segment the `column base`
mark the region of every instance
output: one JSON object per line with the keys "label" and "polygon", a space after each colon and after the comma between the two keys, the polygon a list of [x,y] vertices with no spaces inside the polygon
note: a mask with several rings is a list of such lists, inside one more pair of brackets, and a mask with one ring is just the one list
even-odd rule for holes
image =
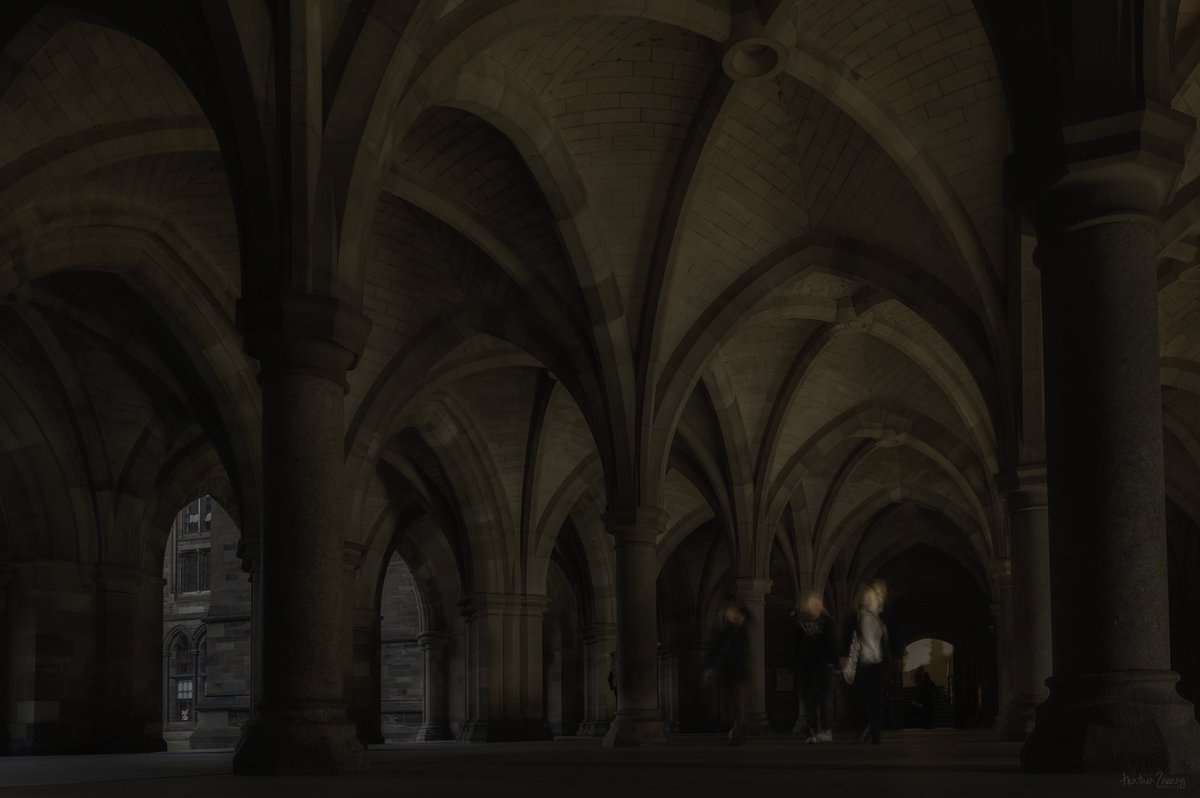
{"label": "column base", "polygon": [[223,733],[217,730],[196,731],[187,739],[187,745],[190,750],[204,750],[236,748],[240,738],[241,730],[232,727]]}
{"label": "column base", "polygon": [[382,733],[382,716],[378,709],[352,708],[347,713],[348,719],[355,724],[357,737],[364,746],[384,743],[384,737]]}
{"label": "column base", "polygon": [[1031,734],[1035,725],[1037,702],[1032,699],[1015,699],[1001,710],[994,727],[1001,739],[1008,741],[1024,741]]}
{"label": "column base", "polygon": [[464,742],[507,742],[553,740],[548,722],[544,719],[498,719],[496,720],[469,720],[461,725],[458,740]]}
{"label": "column base", "polygon": [[366,750],[358,739],[356,725],[347,719],[344,710],[311,710],[303,713],[266,713],[245,726],[234,754],[233,769],[236,774],[292,775],[328,773],[361,770],[367,767]]}
{"label": "column base", "polygon": [[94,753],[102,754],[162,752],[168,750],[163,735],[161,721],[157,723],[146,723],[131,720],[99,723],[93,727],[91,748]]}
{"label": "column base", "polygon": [[79,734],[82,730],[73,724],[40,722],[25,724],[19,727],[18,736],[10,737],[6,753],[12,755],[49,755],[93,753],[88,738]]}
{"label": "column base", "polygon": [[249,703],[248,696],[239,696],[232,698],[209,696],[197,711],[197,722],[195,730],[187,740],[188,747],[193,750],[235,748],[241,735],[244,724],[242,713],[249,714]]}
{"label": "column base", "polygon": [[445,723],[431,722],[427,723],[423,722],[420,726],[414,738],[417,741],[437,741],[454,740],[455,737],[449,725]]}
{"label": "column base", "polygon": [[607,731],[603,741],[604,747],[639,747],[665,744],[667,739],[664,729],[664,724],[658,710],[647,712],[626,713],[619,711]]}
{"label": "column base", "polygon": [[743,727],[744,733],[750,736],[761,736],[770,733],[772,730],[767,713],[746,713],[743,723]]}
{"label": "column base", "polygon": [[603,720],[586,720],[582,722],[576,732],[576,736],[583,737],[604,737],[613,723],[609,720],[605,719]]}
{"label": "column base", "polygon": [[1200,772],[1200,726],[1195,719],[1193,706],[1175,693],[1177,674],[1169,671],[1130,671],[1051,678],[1049,699],[1036,709],[1036,724],[1021,751],[1021,768],[1032,771],[1094,771],[1132,774]]}

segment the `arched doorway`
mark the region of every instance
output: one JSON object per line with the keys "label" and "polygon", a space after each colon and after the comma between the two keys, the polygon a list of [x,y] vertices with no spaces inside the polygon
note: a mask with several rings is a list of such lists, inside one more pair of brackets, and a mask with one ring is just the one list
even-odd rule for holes
{"label": "arched doorway", "polygon": [[242,571],[236,548],[241,532],[231,515],[209,494],[189,502],[175,517],[168,535],[163,566],[163,734],[169,750],[233,748],[250,716],[251,633],[249,576]]}
{"label": "arched doorway", "polygon": [[909,728],[933,728],[954,726],[953,704],[954,686],[954,647],[951,643],[933,638],[923,638],[909,644],[904,651],[902,674],[902,686],[904,701],[904,727]]}
{"label": "arched doorway", "polygon": [[425,678],[424,653],[420,644],[421,620],[419,598],[414,577],[408,565],[398,553],[393,553],[384,577],[380,605],[380,691],[381,731],[385,742],[392,743],[416,740],[423,719]]}
{"label": "arched doorway", "polygon": [[[888,585],[886,612],[889,625],[905,648],[923,639],[939,640],[951,646],[954,654],[952,691],[953,725],[959,728],[988,728],[994,721],[998,707],[998,678],[995,625],[985,588],[978,577],[953,556],[919,543],[907,549],[888,561],[879,573]],[[898,725],[907,713],[902,706],[894,706],[892,722]]]}

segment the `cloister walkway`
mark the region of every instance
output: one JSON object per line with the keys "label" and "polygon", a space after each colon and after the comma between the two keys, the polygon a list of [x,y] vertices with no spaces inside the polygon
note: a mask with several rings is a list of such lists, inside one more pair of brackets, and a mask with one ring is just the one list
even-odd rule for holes
{"label": "cloister walkway", "polygon": [[254,778],[231,775],[231,751],[75,757],[19,757],[0,759],[0,796],[149,797],[181,798],[263,796],[356,798],[362,796],[453,798],[460,796],[561,796],[565,798],[632,798],[636,796],[732,796],[736,798],[808,796],[968,796],[975,798],[1095,798],[1200,794],[1200,775],[1169,783],[1153,774],[1129,774],[1125,784],[1120,774],[1030,775],[1017,769],[1019,744],[998,741],[991,733],[940,730],[895,732],[878,747],[843,739],[824,746],[805,746],[792,736],[767,736],[733,749],[710,735],[674,736],[668,745],[651,749],[604,750],[597,740],[570,739],[552,742],[475,745],[452,743],[407,744],[372,747],[369,772],[330,777]]}

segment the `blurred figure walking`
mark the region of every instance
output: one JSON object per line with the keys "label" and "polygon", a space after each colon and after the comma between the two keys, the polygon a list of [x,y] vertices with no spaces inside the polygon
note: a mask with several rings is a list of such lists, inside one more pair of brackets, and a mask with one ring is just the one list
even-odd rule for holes
{"label": "blurred figure walking", "polygon": [[749,613],[744,604],[732,601],[724,610],[722,623],[705,662],[704,680],[707,685],[716,683],[728,703],[731,726],[729,740],[731,745],[738,745],[745,740],[744,711],[746,688],[749,677],[749,642],[747,624]]}
{"label": "blurred figure walking", "polygon": [[868,728],[864,735],[869,734],[872,743],[880,744],[886,706],[886,693],[889,665],[887,661],[890,650],[886,627],[879,616],[882,605],[882,597],[875,584],[865,589],[860,600],[857,622],[849,653],[840,665],[849,683],[857,682],[867,710]]}
{"label": "blurred figure walking", "polygon": [[832,697],[829,687],[831,671],[836,665],[837,651],[835,630],[832,617],[826,611],[820,598],[814,593],[805,597],[801,612],[797,615],[796,650],[796,666],[800,679],[800,689],[805,711],[805,720],[807,735],[806,743],[832,742]]}

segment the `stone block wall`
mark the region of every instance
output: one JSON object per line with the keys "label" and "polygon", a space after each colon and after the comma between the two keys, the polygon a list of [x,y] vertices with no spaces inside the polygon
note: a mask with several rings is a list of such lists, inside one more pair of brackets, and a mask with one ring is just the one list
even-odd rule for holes
{"label": "stone block wall", "polygon": [[94,577],[86,566],[65,561],[44,561],[12,564],[6,636],[9,655],[8,684],[8,753],[17,754],[87,752],[91,743],[91,692],[95,678],[95,608]]}
{"label": "stone block wall", "polygon": [[394,742],[412,739],[416,734],[422,721],[424,693],[424,654],[416,638],[421,629],[418,596],[412,574],[400,556],[393,556],[385,576],[381,599],[380,646],[380,680],[381,726],[385,741]]}

